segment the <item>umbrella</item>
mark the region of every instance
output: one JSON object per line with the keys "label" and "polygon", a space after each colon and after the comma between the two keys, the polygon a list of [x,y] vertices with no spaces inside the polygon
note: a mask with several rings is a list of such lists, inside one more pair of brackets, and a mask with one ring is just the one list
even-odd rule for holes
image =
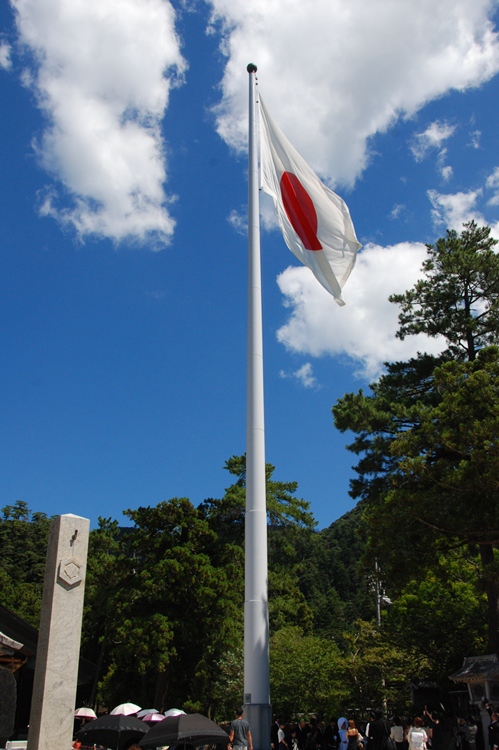
{"label": "umbrella", "polygon": [[196,713],[187,715],[183,714],[167,717],[148,731],[138,744],[145,748],[155,748],[159,746],[190,743],[196,746],[221,743],[228,744],[228,734],[215,723],[203,715]]}
{"label": "umbrella", "polygon": [[110,715],[123,715],[127,716],[130,715],[137,714],[137,712],[141,710],[141,707],[135,704],[127,702],[129,703],[124,703],[120,704],[113,709],[110,713]]}
{"label": "umbrella", "polygon": [[83,719],[84,718],[96,719],[97,717],[95,712],[91,708],[87,707],[81,707],[76,709],[74,714],[75,718],[79,718]]}
{"label": "umbrella", "polygon": [[154,724],[162,721],[165,717],[164,715],[158,712],[154,713],[150,713],[143,716],[141,718],[142,721],[147,724]]}
{"label": "umbrella", "polygon": [[134,717],[130,716],[126,716],[121,715],[105,715],[87,724],[77,732],[77,738],[85,744],[100,744],[113,750],[120,750],[128,742],[132,740],[137,740],[149,731],[146,724]]}
{"label": "umbrella", "polygon": [[185,714],[185,712],[181,710],[176,708],[171,708],[173,709],[170,709],[164,713],[165,718],[171,716],[175,716],[183,714]]}
{"label": "umbrella", "polygon": [[154,708],[149,708],[151,709],[144,709],[140,710],[137,714],[137,718],[141,718],[146,715],[149,714],[156,714],[160,712],[158,710]]}

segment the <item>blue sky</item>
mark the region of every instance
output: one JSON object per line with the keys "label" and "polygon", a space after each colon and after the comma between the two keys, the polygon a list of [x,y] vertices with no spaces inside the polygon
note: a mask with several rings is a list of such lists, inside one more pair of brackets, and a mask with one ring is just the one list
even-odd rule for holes
{"label": "blue sky", "polygon": [[308,500],[321,529],[353,507],[347,490],[354,457],[344,449],[349,438],[334,430],[330,406],[347,391],[364,387],[381,372],[383,361],[410,356],[439,342],[395,340],[397,311],[386,297],[415,283],[427,243],[472,218],[491,225],[499,238],[499,160],[498,135],[499,51],[496,4],[487,0],[444,0],[415,4],[408,0],[320,0],[306,7],[287,0],[188,2],[157,0],[14,0],[0,8],[1,166],[0,243],[0,419],[2,507],[19,499],[48,514],[75,513],[89,517],[95,527],[98,515],[123,520],[121,511],[180,495],[195,503],[222,495],[232,478],[222,467],[227,458],[245,451],[246,291],[246,153],[247,62],[258,64],[259,86],[276,121],[307,160],[348,203],[363,250],[342,294],[347,305],[340,309],[305,268],[299,267],[278,233],[269,203],[262,204],[262,260],[263,268],[267,460],[276,466],[275,478],[299,483],[298,495]]}

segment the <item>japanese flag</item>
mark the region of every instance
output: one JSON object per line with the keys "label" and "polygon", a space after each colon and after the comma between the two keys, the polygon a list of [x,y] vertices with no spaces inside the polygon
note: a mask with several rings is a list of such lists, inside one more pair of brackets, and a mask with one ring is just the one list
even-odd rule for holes
{"label": "japanese flag", "polygon": [[270,116],[260,97],[260,126],[262,181],[263,190],[273,198],[280,226],[287,246],[302,263],[310,268],[323,287],[334,296],[339,305],[345,305],[340,293],[355,264],[357,252],[361,246],[357,239],[348,208],[344,201],[322,183],[314,172],[290,143]]}

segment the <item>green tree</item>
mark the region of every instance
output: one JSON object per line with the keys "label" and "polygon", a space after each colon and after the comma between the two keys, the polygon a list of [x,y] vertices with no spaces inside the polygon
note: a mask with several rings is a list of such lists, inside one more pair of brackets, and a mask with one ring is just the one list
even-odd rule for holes
{"label": "green tree", "polygon": [[395,711],[402,712],[408,709],[409,698],[406,688],[409,678],[415,674],[424,675],[429,667],[427,660],[413,645],[405,650],[394,644],[392,638],[384,629],[378,629],[374,623],[359,620],[355,623],[355,627],[345,634],[343,673],[344,686],[348,692],[348,703],[344,706],[351,711],[356,710],[364,714],[374,706],[382,706],[385,701],[388,705],[390,714]]}
{"label": "green tree", "polygon": [[107,649],[103,661],[103,675],[99,685],[99,697],[108,704],[129,699],[131,693],[142,701],[166,708],[181,703],[206,711],[210,709],[210,691],[218,660],[237,640],[241,625],[237,596],[232,587],[233,562],[213,566],[210,554],[214,540],[214,533],[200,512],[185,498],[173,498],[154,507],[143,507],[125,512],[135,525],[124,531],[103,521],[94,547],[102,551],[92,564],[91,585],[87,602],[90,620],[86,627],[87,634],[91,628],[91,614],[103,605],[104,621],[100,623],[100,639]]}
{"label": "green tree", "polygon": [[[232,475],[236,477],[236,481],[226,490],[222,500],[214,499],[205,500],[200,507],[205,514],[211,525],[221,539],[229,539],[243,546],[244,542],[244,525],[246,498],[246,455],[232,456],[223,467]],[[306,528],[314,528],[316,523],[310,510],[310,503],[294,496],[298,486],[297,482],[282,482],[272,478],[276,467],[266,462],[266,499],[269,528],[279,528],[293,526],[300,526]]]}
{"label": "green tree", "polygon": [[[113,656],[118,647],[117,630],[123,610],[127,605],[129,596],[133,595],[132,591],[127,591],[125,579],[129,563],[122,543],[124,534],[129,533],[129,529],[120,529],[117,521],[107,518],[98,518],[98,527],[90,532],[87,571],[85,589],[85,602],[82,629],[82,650],[86,657],[96,664],[96,672],[89,698],[89,704],[93,705],[96,701],[99,683],[105,673],[109,682],[111,673],[110,660],[113,665],[117,659]],[[110,703],[114,696],[110,695]]]}
{"label": "green tree", "polygon": [[477,590],[476,582],[478,561],[469,551],[457,549],[440,556],[438,562],[416,579],[409,581],[394,599],[392,606],[384,611],[383,628],[392,642],[402,649],[410,649],[418,643],[428,660],[433,676],[443,685],[449,674],[461,667],[463,655],[484,653],[486,648],[486,597]]}
{"label": "green tree", "polygon": [[234,711],[234,707],[238,706],[241,702],[241,697],[244,692],[244,676],[242,667],[244,659],[242,641],[238,645],[226,651],[217,662],[214,676],[211,688],[211,697],[213,710],[213,714],[217,716],[220,721],[228,721],[233,719]]}
{"label": "green tree", "polygon": [[495,346],[481,350],[476,360],[469,362],[449,362],[434,370],[434,387],[441,396],[438,405],[415,404],[417,425],[399,434],[391,444],[391,453],[398,458],[398,465],[391,478],[391,486],[372,523],[385,533],[377,536],[376,545],[392,569],[400,566],[400,559],[395,560],[393,549],[387,551],[386,532],[394,527],[394,518],[419,535],[419,543],[414,547],[431,546],[433,553],[458,546],[476,546],[480,554],[479,582],[488,596],[489,652],[499,652],[499,563],[495,549],[499,542],[499,488],[497,482],[499,475],[499,351]]}
{"label": "green tree", "polygon": [[[300,556],[301,545],[312,535],[315,524],[309,503],[295,496],[298,486],[296,482],[284,482],[273,479],[275,467],[267,462],[266,467],[266,495],[268,519],[269,603],[269,614],[271,633],[287,625],[300,625],[309,633],[313,626],[313,615],[299,581],[304,564]],[[239,576],[234,578],[234,586],[238,588],[242,602],[244,598],[244,582],[242,574],[244,567],[244,527],[246,496],[246,456],[232,456],[223,467],[237,479],[226,491],[222,500],[210,499],[202,503],[199,508],[208,521],[211,529],[216,533],[217,543],[213,555],[226,554],[229,548],[232,556],[241,562]]]}
{"label": "green tree", "polygon": [[342,673],[342,656],[338,647],[334,641],[316,636],[304,634],[300,627],[287,626],[273,634],[270,645],[270,679],[273,711],[290,719],[295,718],[298,713],[318,713],[322,715],[331,715],[338,711],[347,694],[343,686]]}
{"label": "green tree", "polygon": [[446,237],[438,240],[435,246],[427,245],[428,256],[421,267],[425,278],[417,282],[415,286],[403,294],[392,295],[389,300],[401,306],[399,336],[402,340],[408,335],[423,333],[433,337],[442,336],[446,338],[449,352],[453,358],[473,360],[481,347],[497,341],[499,326],[499,258],[493,249],[498,241],[490,237],[490,227],[477,227],[475,221],[465,223],[461,236],[454,230],[447,230]]}
{"label": "green tree", "polygon": [[[428,249],[428,257],[423,266],[424,278],[405,294],[391,296],[391,301],[401,305],[399,337],[420,333],[445,338],[448,347],[439,358],[421,354],[409,361],[387,364],[387,373],[371,386],[372,394],[346,394],[333,408],[336,426],[342,431],[351,430],[357,435],[349,448],[359,456],[358,477],[352,483],[352,495],[363,500],[369,531],[368,555],[379,558],[385,575],[400,587],[436,564],[440,554],[453,547],[474,544],[478,546],[481,561],[479,583],[486,589],[489,606],[489,648],[499,651],[499,616],[495,550],[497,543],[497,497],[493,494],[492,477],[497,470],[495,457],[496,403],[494,354],[490,352],[477,359],[478,352],[486,345],[497,342],[499,335],[499,259],[493,251],[495,243],[488,227],[478,228],[474,222],[469,222],[459,237],[453,230]],[[488,493],[486,501],[481,491],[485,487]]]}
{"label": "green tree", "polygon": [[[189,710],[200,710],[221,718],[230,718],[243,669],[239,651],[243,639],[245,460],[243,456],[230,458],[225,467],[237,478],[221,500],[208,500],[196,508],[185,498],[174,498],[155,507],[144,507],[124,512],[134,525],[125,530],[109,519],[100,519],[99,528],[91,533],[83,641],[85,655],[97,663],[99,676],[93,694],[108,706],[128,699],[133,694],[136,700],[166,708],[179,704]],[[269,583],[271,628],[275,630],[290,623],[299,623],[310,632],[312,628],[312,612],[299,586],[300,559],[299,552],[302,536],[313,534],[313,519],[307,503],[295,497],[297,484],[273,480],[274,467],[267,464],[267,495],[269,511]],[[240,688],[237,701],[243,696]]]}
{"label": "green tree", "polygon": [[0,602],[36,627],[39,625],[49,526],[51,521],[44,513],[31,511],[25,501],[18,501],[11,505],[3,508],[0,520]]}

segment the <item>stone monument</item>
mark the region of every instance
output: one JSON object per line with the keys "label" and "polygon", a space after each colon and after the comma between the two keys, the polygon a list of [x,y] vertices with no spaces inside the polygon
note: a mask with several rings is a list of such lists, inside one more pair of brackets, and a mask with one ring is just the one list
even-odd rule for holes
{"label": "stone monument", "polygon": [[88,519],[69,514],[53,518],[50,526],[41,613],[28,741],[29,750],[49,750],[70,748],[72,744],[73,724],[77,682],[87,554],[90,523]]}

